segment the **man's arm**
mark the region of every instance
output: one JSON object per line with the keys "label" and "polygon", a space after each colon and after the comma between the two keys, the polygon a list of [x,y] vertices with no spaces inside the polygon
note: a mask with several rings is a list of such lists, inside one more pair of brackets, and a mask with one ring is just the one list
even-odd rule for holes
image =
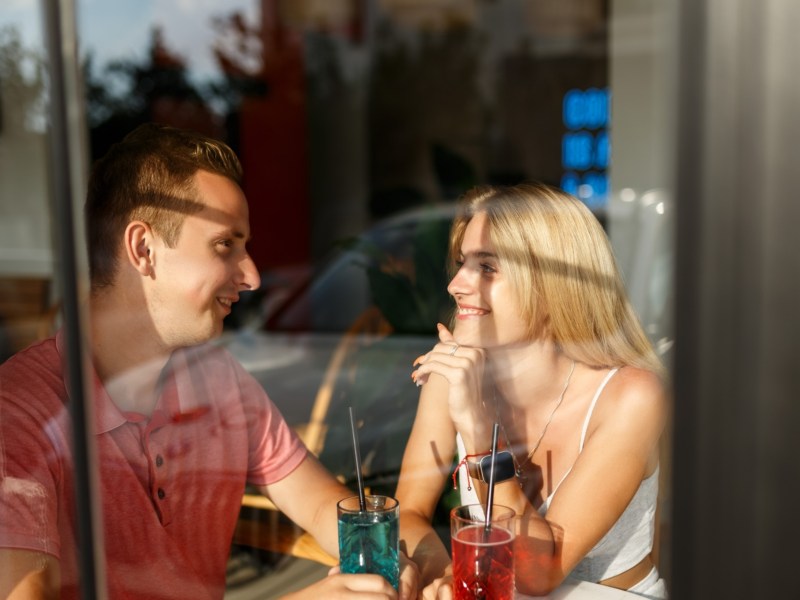
{"label": "man's arm", "polygon": [[[271,499],[279,509],[298,525],[311,534],[328,553],[335,557],[339,557],[338,544],[338,527],[336,503],[340,500],[355,494],[338,481],[309,453],[300,465],[286,477],[275,483],[259,487],[260,492]],[[394,590],[382,577],[369,575],[348,575],[338,574],[301,591],[291,598],[307,598],[330,597],[349,596],[371,598],[395,598]],[[403,555],[400,556],[400,572],[399,599],[406,600],[416,598],[419,580],[418,568]]]}
{"label": "man's arm", "polygon": [[59,586],[60,573],[58,561],[53,557],[47,554],[23,550],[0,549],[0,598],[11,600],[17,599],[34,600],[57,599],[60,593]]}
{"label": "man's arm", "polygon": [[258,487],[259,491],[273,501],[280,510],[299,526],[313,535],[323,548],[334,557],[338,557],[338,530],[336,505],[338,501],[354,493],[339,482],[325,469],[313,455],[308,454],[301,464],[287,476],[275,483]]}

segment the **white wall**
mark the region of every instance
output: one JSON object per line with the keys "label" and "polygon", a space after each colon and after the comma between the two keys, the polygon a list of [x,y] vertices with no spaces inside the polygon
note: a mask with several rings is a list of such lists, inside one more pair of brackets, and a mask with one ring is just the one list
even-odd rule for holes
{"label": "white wall", "polygon": [[[23,35],[21,25],[0,18],[0,27],[6,28],[0,39],[0,103],[0,276],[15,276],[19,275],[48,276],[53,273],[53,256],[51,246],[49,197],[46,156],[47,151],[43,113],[43,78],[36,70],[42,59],[30,48],[31,40],[21,39],[21,43],[15,43],[13,35]],[[8,34],[8,25],[13,28],[14,34]]]}
{"label": "white wall", "polygon": [[611,4],[610,33],[611,142],[612,154],[610,171],[611,189],[607,213],[609,234],[626,281],[630,297],[651,338],[656,343],[670,343],[672,336],[671,304],[673,281],[673,201],[670,186],[672,175],[674,88],[672,61],[675,32],[675,0],[613,0]]}

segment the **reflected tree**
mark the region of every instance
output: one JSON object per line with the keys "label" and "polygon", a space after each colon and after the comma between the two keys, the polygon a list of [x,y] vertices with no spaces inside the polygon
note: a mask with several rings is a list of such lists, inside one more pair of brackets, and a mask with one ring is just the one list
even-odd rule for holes
{"label": "reflected tree", "polygon": [[0,84],[4,90],[0,99],[0,131],[9,128],[16,128],[39,131],[44,129],[46,104],[47,100],[45,75],[43,59],[37,52],[24,46],[18,30],[11,26],[0,28]]}
{"label": "reflected tree", "polygon": [[110,146],[140,124],[152,121],[193,129],[217,137],[224,137],[223,118],[210,107],[222,93],[219,86],[198,85],[191,80],[186,62],[183,58],[169,49],[160,27],[152,30],[149,48],[142,60],[124,59],[111,61],[103,66],[96,65],[93,54],[87,54],[83,65],[87,103],[87,118],[90,129],[92,158],[103,156]]}

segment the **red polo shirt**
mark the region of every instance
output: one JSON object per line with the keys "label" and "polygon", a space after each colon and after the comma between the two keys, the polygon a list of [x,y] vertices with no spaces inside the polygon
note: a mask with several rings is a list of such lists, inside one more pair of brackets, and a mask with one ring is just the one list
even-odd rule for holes
{"label": "red polo shirt", "polygon": [[[94,374],[94,419],[105,544],[106,576],[110,598],[191,599],[221,598],[224,593],[226,564],[245,484],[266,485],[280,480],[294,470],[306,456],[306,450],[259,385],[227,352],[209,345],[175,352],[163,374],[158,402],[151,417],[118,411]],[[41,551],[60,558],[63,598],[78,597],[71,439],[66,390],[62,370],[62,340],[60,334],[17,354],[0,367],[0,547]]]}

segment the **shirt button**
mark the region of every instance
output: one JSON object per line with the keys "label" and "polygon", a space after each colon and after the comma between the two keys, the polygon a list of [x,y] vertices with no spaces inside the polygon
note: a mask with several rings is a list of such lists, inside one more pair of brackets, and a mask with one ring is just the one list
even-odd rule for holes
{"label": "shirt button", "polygon": [[159,499],[164,499],[166,495],[165,490],[164,492],[163,488],[159,488],[157,492]]}
{"label": "shirt button", "polygon": [[156,465],[157,467],[161,467],[163,464],[163,458],[159,453],[156,458]]}

